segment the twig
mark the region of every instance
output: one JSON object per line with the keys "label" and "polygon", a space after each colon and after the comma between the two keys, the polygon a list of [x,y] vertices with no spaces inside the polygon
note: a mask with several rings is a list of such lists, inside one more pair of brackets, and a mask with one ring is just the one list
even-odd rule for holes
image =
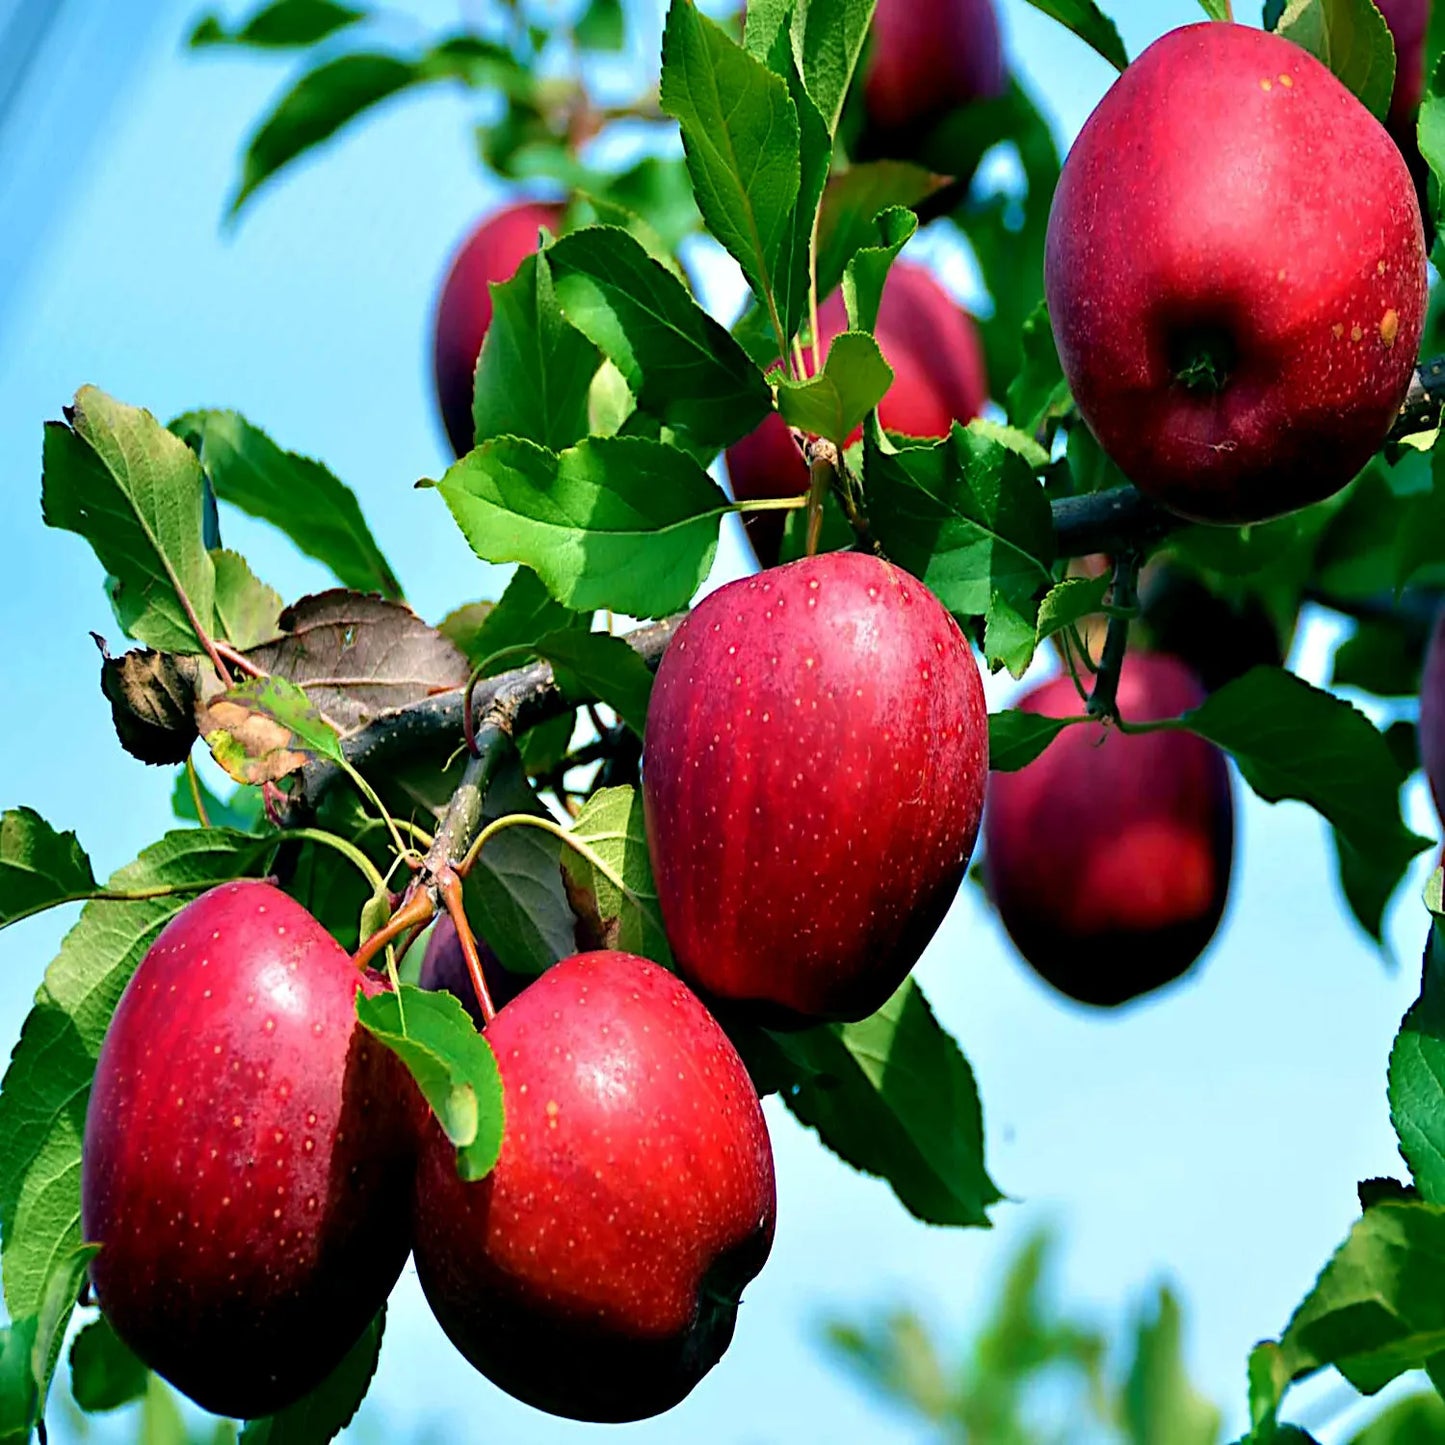
{"label": "twig", "polygon": [[1093,689],[1088,700],[1088,713],[1095,718],[1118,720],[1117,691],[1127,646],[1130,621],[1137,604],[1137,578],[1140,562],[1140,553],[1133,551],[1122,553],[1115,559],[1110,617]]}

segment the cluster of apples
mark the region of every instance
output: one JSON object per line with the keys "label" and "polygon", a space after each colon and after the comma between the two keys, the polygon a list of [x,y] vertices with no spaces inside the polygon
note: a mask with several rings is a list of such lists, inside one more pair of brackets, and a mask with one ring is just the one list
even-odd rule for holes
{"label": "cluster of apples", "polygon": [[[886,1000],[915,964],[957,893],[984,818],[988,724],[978,666],[962,629],[924,585],[880,558],[850,551],[806,558],[721,587],[692,610],[661,661],[649,711],[643,783],[649,850],[676,974],[618,951],[575,955],[508,993],[485,1032],[502,1074],[506,1122],[498,1167],[479,1183],[460,1178],[452,1149],[396,1059],[356,1025],[355,996],[380,989],[297,902],[267,882],[224,884],[181,909],[146,954],[119,1003],[97,1067],[86,1120],[82,1191],[96,1297],[139,1357],[211,1410],[248,1417],[276,1412],[323,1381],[380,1308],[410,1253],[435,1316],[463,1354],[498,1385],[545,1410],[595,1421],[640,1418],[680,1401],[728,1346],[741,1290],[767,1259],[776,1218],[772,1152],[755,1088],[710,1005],[776,1027],[863,1018]],[[1069,154],[1050,218],[1046,287],[1062,361],[1082,417],[1134,484],[1184,515],[1213,522],[1256,522],[1336,491],[1383,441],[1407,389],[1423,324],[1426,250],[1411,174],[1386,132],[1326,69],[1285,39],[1214,22],[1168,34],[1124,72]],[[1023,954],[1072,997],[1113,1005],[1187,969],[1223,911],[1233,839],[1229,782],[1222,756],[1186,733],[1130,735],[1089,723],[1068,730],[1027,770],[993,780],[985,829],[992,897]],[[985,0],[882,0],[863,93],[881,144],[1003,84],[993,9]],[[886,427],[932,436],[981,410],[988,390],[973,324],[922,271],[902,263],[887,284],[878,331],[896,379],[880,410]],[[472,370],[491,314],[487,283],[508,277],[558,211],[534,204],[505,211],[469,239],[443,289],[435,343],[440,401],[454,447],[470,446]],[[1143,651],[1126,659],[1117,698],[1128,719],[1174,716],[1201,700],[1203,684],[1180,658]],[[793,439],[774,417],[729,455],[738,496],[794,495],[807,481]],[[454,932],[437,927],[422,980],[470,998]],[[1022,704],[1043,714],[1079,711],[1070,680],[1043,683]],[[938,25],[980,26],[978,47],[950,45]],[[777,534],[753,532],[761,561],[776,560]],[[829,336],[843,325],[836,300],[820,319]]]}

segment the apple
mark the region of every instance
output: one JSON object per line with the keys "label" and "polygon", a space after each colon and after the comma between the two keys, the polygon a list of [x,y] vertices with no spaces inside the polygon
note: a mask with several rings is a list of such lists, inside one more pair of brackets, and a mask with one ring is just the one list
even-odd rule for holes
{"label": "apple", "polygon": [[457,1173],[455,1151],[429,1115],[420,1149],[414,1207],[416,1264],[423,1291],[447,1336],[475,1367],[506,1392],[552,1414],[592,1421],[630,1421],[658,1413],[680,1402],[721,1357],[733,1334],[741,1288],[760,1271],[770,1251],[776,1218],[772,1152],[762,1110],[743,1063],[721,1028],[685,985],[658,965],[629,954],[602,950],[573,956],[553,966],[499,1012],[485,1031],[501,1072],[506,1120],[498,1165],[484,1180],[468,1184]]}
{"label": "apple", "polygon": [[[1053,986],[1074,1000],[1099,1006],[1116,1006],[1167,984],[1187,971],[1208,944],[1223,914],[1233,859],[1233,807],[1227,763],[1215,746],[1185,731],[1130,734],[1091,720],[1066,727],[1039,757],[1019,771],[992,777],[984,826],[988,891],[1011,938],[1029,964]],[[1117,696],[1121,717],[1132,723],[1177,716],[1204,700],[1203,687],[1182,662],[1167,656],[1131,651],[1124,660]],[[1084,707],[1070,675],[1037,685],[1016,704],[1025,711],[1055,718],[1079,714]]]}
{"label": "apple", "polygon": [[[942,437],[956,420],[966,422],[980,413],[989,394],[982,347],[974,321],[921,266],[901,260],[893,264],[884,288],[874,335],[895,377],[878,410],[886,430],[911,436]],[[756,430],[727,449],[728,475],[738,501],[800,495],[808,490],[808,468],[788,426],[773,412]],[[782,513],[758,512],[744,517],[749,539],[762,566],[773,566],[778,562],[784,527]],[[848,328],[842,293],[834,292],[819,308],[820,349],[824,357],[833,338]]]}
{"label": "apple", "polygon": [[1436,619],[1426,650],[1420,687],[1418,742],[1421,761],[1436,807],[1437,815],[1445,818],[1445,608]]}
{"label": "apple", "polygon": [[[450,992],[457,997],[479,1029],[484,1023],[480,1003],[477,998],[455,926],[449,916],[444,914],[438,917],[428,936],[417,985],[425,990]],[[495,1008],[499,1009],[518,995],[531,980],[527,977],[505,967],[480,935],[475,938],[488,992]]]}
{"label": "apple", "polygon": [[434,379],[440,411],[450,445],[458,458],[472,448],[474,435],[473,396],[476,365],[493,312],[490,284],[510,280],[523,259],[537,250],[540,229],[558,230],[563,212],[560,206],[528,201],[500,210],[473,228],[454,256],[437,303],[434,327]]}
{"label": "apple", "polygon": [[1427,268],[1420,214],[1407,168],[1385,130],[1323,65],[1281,36],[1211,20],[1172,32],[1155,42],[1120,76],[1085,124],[1064,165],[1049,219],[1045,274],[1047,298],[1061,361],[1080,411],[1105,450],[1139,488],[1183,516],[1205,522],[1250,524],[1330,496],[1350,480],[1386,438],[1411,381],[1424,319]]}
{"label": "apple", "polygon": [[384,1302],[407,1257],[413,1087],[398,1061],[358,1026],[354,1010],[357,991],[376,992],[381,981],[362,974],[311,914],[268,882],[237,882],[211,889],[181,909],[150,946],[122,996],[101,1049],[86,1116],[81,1182],[83,1238],[101,1247],[90,1267],[96,1297],[117,1333],[144,1362],[209,1411],[242,1418],[269,1415],[302,1397],[328,1377]]}
{"label": "apple", "polygon": [[874,154],[894,154],[910,159],[924,133],[953,110],[1001,94],[1008,82],[994,0],[877,0],[863,82],[867,135],[864,148]]}
{"label": "apple", "polygon": [[662,659],[653,688],[644,743],[643,786],[648,843],[664,926],[681,974],[707,997],[744,1003],[766,1021],[781,1024],[865,1017],[893,994],[934,934],[956,893],[976,841],[987,773],[987,717],[978,669],[965,636],[937,599],[914,577],[873,556],[844,551],[805,559],[724,586],[702,600],[679,628]]}

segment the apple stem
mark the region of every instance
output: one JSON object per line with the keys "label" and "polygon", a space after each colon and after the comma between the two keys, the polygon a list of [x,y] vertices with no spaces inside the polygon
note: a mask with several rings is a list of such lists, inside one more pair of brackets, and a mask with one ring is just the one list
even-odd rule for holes
{"label": "apple stem", "polygon": [[496,1009],[486,984],[477,945],[463,906],[462,880],[452,868],[447,867],[438,881],[442,901],[454,925],[476,998],[482,1013],[484,1025],[490,1024],[496,1015]]}
{"label": "apple stem", "polygon": [[821,538],[824,500],[838,476],[839,454],[837,446],[823,438],[815,438],[808,446],[810,473],[810,484],[807,501],[806,556],[811,557],[816,555]]}
{"label": "apple stem", "polygon": [[211,823],[202,796],[199,779],[193,758],[188,754],[185,764],[187,779],[193,804],[196,810],[198,822],[203,829],[210,829]]}
{"label": "apple stem", "polygon": [[425,924],[436,916],[436,903],[429,889],[414,885],[401,905],[384,925],[366,939],[353,956],[353,962],[358,970],[365,969],[387,945],[419,923]]}
{"label": "apple stem", "polygon": [[216,639],[213,644],[216,654],[240,671],[254,678],[261,678],[268,675],[264,670],[239,651],[229,644]]}
{"label": "apple stem", "polygon": [[1138,551],[1132,549],[1120,553],[1115,560],[1109,621],[1093,690],[1088,701],[1088,715],[1103,720],[1118,722],[1117,690],[1127,646],[1130,621],[1137,608],[1137,578],[1141,559]]}

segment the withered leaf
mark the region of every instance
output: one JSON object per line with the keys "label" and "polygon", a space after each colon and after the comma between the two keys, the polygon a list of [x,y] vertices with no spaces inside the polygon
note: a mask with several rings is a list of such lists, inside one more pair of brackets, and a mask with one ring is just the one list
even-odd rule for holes
{"label": "withered leaf", "polygon": [[218,764],[236,781],[252,785],[278,781],[320,755],[336,760],[342,756],[336,730],[319,714],[303,689],[281,676],[248,679],[198,707],[195,722]]}
{"label": "withered leaf", "polygon": [[315,708],[345,736],[366,724],[379,714],[420,701],[429,695],[462,687],[469,676],[469,663],[458,647],[403,604],[367,594],[334,589],[300,599],[282,613],[280,623],[286,635],[248,651],[248,658],[266,672],[302,685]]}
{"label": "withered leaf", "polygon": [[133,756],[150,765],[174,765],[185,761],[198,735],[194,715],[203,672],[213,687],[220,686],[206,660],[195,656],[167,654],[149,648],[132,650],[119,657],[110,657],[101,638],[95,638],[102,651],[101,688],[110,703],[114,725],[122,746]]}

